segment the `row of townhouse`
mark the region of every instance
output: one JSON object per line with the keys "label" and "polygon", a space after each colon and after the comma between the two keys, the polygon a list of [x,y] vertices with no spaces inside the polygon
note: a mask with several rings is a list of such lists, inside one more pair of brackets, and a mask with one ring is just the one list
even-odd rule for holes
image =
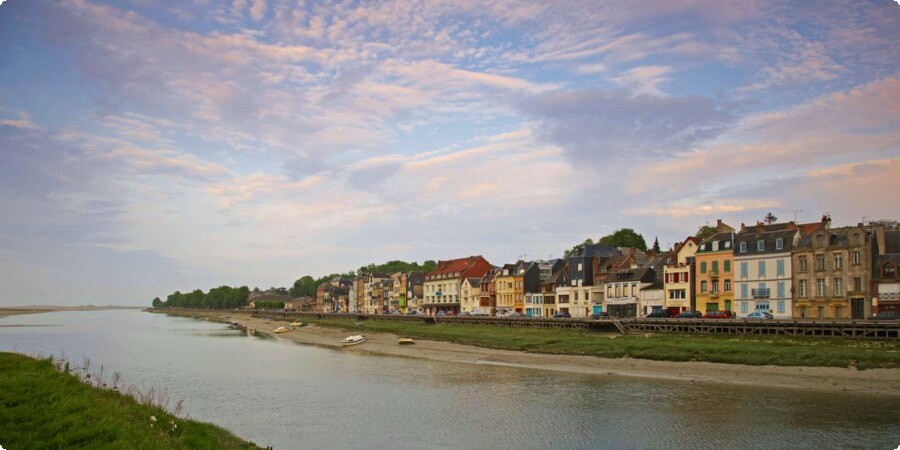
{"label": "row of townhouse", "polygon": [[656,310],[667,309],[676,314],[691,309],[704,313],[725,310],[740,316],[756,311],[770,312],[777,318],[819,318],[830,319],[861,318],[900,307],[900,231],[886,231],[880,226],[831,227],[827,216],[821,222],[743,225],[738,230],[718,220],[714,234],[702,240],[690,236],[667,252],[645,252],[637,249],[602,245],[586,245],[565,258],[546,261],[520,261],[495,267],[480,255],[440,262],[433,272],[364,273],[353,279],[337,278],[319,286],[315,304],[318,311],[382,314],[415,311],[429,315],[444,314],[508,315],[516,313],[531,317],[550,317],[559,313],[581,318],[604,312],[617,317],[643,317]]}

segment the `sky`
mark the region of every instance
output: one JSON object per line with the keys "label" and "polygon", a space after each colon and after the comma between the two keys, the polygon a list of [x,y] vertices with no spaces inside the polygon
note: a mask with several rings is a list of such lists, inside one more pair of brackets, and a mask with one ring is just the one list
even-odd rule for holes
{"label": "sky", "polygon": [[153,297],[222,285],[289,286],[302,275],[320,276],[396,259],[422,262],[481,254],[493,264],[557,257],[574,244],[628,227],[667,248],[720,218],[733,226],[758,221],[770,211],[781,220],[816,221],[827,211],[837,226],[900,215],[900,6],[894,0],[846,2],[789,2],[697,0],[600,1],[444,0],[328,1],[258,0],[208,1],[6,0],[0,12],[0,305],[148,304]]}

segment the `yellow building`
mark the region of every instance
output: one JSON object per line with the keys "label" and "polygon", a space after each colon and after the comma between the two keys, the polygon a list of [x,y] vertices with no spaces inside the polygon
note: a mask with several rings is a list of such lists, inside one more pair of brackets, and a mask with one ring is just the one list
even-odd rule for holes
{"label": "yellow building", "polygon": [[517,301],[517,297],[518,291],[516,287],[517,280],[521,284],[521,277],[517,275],[514,264],[506,264],[500,270],[493,280],[496,294],[496,305],[497,315],[502,316],[508,315],[516,311],[516,306],[518,303],[520,308],[524,308],[524,292],[522,292],[522,297],[521,301]]}
{"label": "yellow building", "polygon": [[[733,247],[734,237],[733,228],[729,231],[720,231],[704,240],[700,244],[695,255],[696,273],[694,286],[696,295],[696,310],[704,314],[713,311],[733,311]],[[720,223],[720,229],[725,225]]]}
{"label": "yellow building", "polygon": [[466,314],[466,313],[471,314],[475,313],[480,304],[481,289],[480,288],[482,278],[471,277],[464,280],[461,287],[461,294],[460,298],[461,302],[460,309],[461,313]]}
{"label": "yellow building", "polygon": [[663,302],[665,308],[676,314],[694,308],[695,298],[693,284],[695,266],[694,265],[695,255],[699,245],[699,238],[689,237],[676,247],[676,260],[671,264],[667,264],[664,269],[664,295]]}

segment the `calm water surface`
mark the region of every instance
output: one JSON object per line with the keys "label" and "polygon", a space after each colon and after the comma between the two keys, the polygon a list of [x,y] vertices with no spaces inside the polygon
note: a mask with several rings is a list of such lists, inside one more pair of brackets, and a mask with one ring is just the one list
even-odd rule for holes
{"label": "calm water surface", "polygon": [[377,449],[473,448],[481,449],[526,448],[846,448],[893,449],[900,445],[900,401],[894,398],[696,383],[657,381],[565,374],[511,368],[457,364],[355,354],[247,336],[218,323],[133,311],[64,312],[0,318],[0,351],[65,355],[76,364],[89,357],[94,367],[104,364],[107,374],[118,370],[129,385],[167,389],[173,404],[182,398],[191,417],[223,426],[243,438],[280,449],[372,448]]}

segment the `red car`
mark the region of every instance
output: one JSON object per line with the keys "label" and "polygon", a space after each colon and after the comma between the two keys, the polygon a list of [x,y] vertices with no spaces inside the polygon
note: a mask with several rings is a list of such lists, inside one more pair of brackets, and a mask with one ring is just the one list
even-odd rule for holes
{"label": "red car", "polygon": [[732,312],[728,311],[710,311],[703,317],[709,319],[732,319],[736,317]]}

